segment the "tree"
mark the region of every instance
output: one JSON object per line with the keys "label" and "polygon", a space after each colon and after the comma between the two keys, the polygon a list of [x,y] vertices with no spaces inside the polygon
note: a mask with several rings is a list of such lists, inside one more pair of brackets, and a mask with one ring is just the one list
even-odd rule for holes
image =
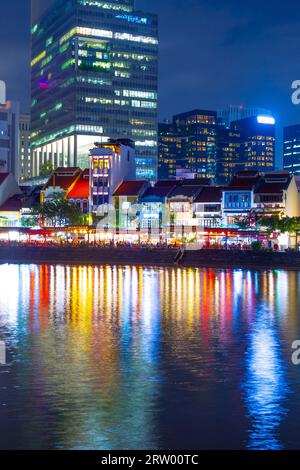
{"label": "tree", "polygon": [[54,170],[54,168],[52,162],[48,161],[41,165],[40,170],[40,176],[43,177],[47,177],[53,174]]}
{"label": "tree", "polygon": [[283,224],[282,220],[279,216],[275,215],[274,215],[270,217],[263,217],[259,218],[258,223],[259,226],[266,229],[269,233],[273,233],[277,231],[281,231],[282,227],[283,229]]}
{"label": "tree", "polygon": [[298,241],[298,234],[300,231],[300,217],[284,217],[280,218],[279,216],[275,215],[270,217],[262,217],[259,221],[260,226],[266,229],[269,234],[276,232],[281,233],[288,233],[290,236],[295,235],[296,237],[296,245]]}
{"label": "tree", "polygon": [[300,217],[284,217],[280,218],[279,216],[275,215],[270,217],[263,217],[259,219],[259,225],[267,229],[271,233],[275,232],[286,233],[286,232],[292,234],[296,233],[300,231]]}
{"label": "tree", "polygon": [[41,204],[36,208],[35,213],[37,215],[44,220],[49,221],[52,226],[56,226],[81,225],[85,222],[85,216],[76,205],[76,204],[66,199],[64,194],[61,193],[54,196],[50,199]]}
{"label": "tree", "polygon": [[21,219],[21,226],[25,228],[31,228],[37,226],[38,226],[39,221],[39,217],[36,215],[32,215],[34,214],[25,217],[24,215]]}
{"label": "tree", "polygon": [[294,234],[300,232],[300,217],[291,217],[293,218],[285,217],[287,218],[283,219],[284,224],[283,227],[284,231],[289,232],[287,233]]}
{"label": "tree", "polygon": [[8,218],[6,217],[0,216],[0,226],[5,227],[8,225]]}

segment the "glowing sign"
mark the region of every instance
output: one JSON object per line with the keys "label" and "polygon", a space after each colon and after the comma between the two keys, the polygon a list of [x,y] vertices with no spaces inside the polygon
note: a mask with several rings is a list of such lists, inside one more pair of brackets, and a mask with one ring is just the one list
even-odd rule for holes
{"label": "glowing sign", "polygon": [[260,124],[262,124],[275,125],[275,119],[273,117],[265,116],[258,116],[257,118],[257,122]]}
{"label": "glowing sign", "polygon": [[127,14],[120,14],[116,16],[117,19],[121,19],[125,20],[129,22],[140,24],[147,24],[148,22],[147,18],[135,16]]}

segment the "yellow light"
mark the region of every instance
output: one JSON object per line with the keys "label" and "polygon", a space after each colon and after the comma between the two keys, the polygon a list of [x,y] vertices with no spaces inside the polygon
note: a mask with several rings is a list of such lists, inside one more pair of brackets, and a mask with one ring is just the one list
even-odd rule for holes
{"label": "yellow light", "polygon": [[46,57],[46,51],[44,50],[43,52],[34,58],[31,62],[31,66],[33,67],[33,66],[44,58]]}

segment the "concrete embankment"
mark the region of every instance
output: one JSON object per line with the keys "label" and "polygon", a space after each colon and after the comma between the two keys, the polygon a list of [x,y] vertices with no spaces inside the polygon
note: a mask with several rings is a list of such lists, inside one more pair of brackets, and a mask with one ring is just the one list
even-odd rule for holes
{"label": "concrete embankment", "polygon": [[104,248],[80,246],[76,247],[68,246],[70,247],[34,246],[2,246],[0,249],[0,263],[40,263],[67,264],[100,265],[104,264],[119,265],[173,265],[177,250],[171,249],[124,248]]}
{"label": "concrete embankment", "polygon": [[163,249],[159,248],[102,248],[81,246],[77,247],[25,246],[0,246],[0,263],[65,264],[90,265],[101,265],[105,264],[116,265],[172,266],[176,265],[176,259],[180,266],[189,267],[237,268],[254,268],[291,269],[300,270],[300,253],[291,252],[283,253],[277,253],[246,251],[207,250],[187,251],[178,254],[178,250],[170,248]]}
{"label": "concrete embankment", "polygon": [[257,251],[227,250],[201,250],[197,251],[186,251],[181,263],[183,266],[192,267],[206,267],[229,268],[257,268],[261,269],[265,268],[272,269],[291,269],[300,270],[300,252],[278,252],[280,253],[262,251],[256,252]]}

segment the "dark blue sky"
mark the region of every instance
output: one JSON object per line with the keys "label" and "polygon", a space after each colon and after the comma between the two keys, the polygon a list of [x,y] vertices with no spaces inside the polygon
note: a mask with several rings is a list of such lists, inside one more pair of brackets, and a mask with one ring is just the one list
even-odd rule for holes
{"label": "dark blue sky", "polygon": [[[210,109],[216,109],[230,104],[241,104],[266,107],[272,109],[282,125],[300,122],[300,107],[292,105],[290,97],[292,80],[300,79],[300,2],[295,0],[165,0],[136,0],[136,7],[159,13],[160,20],[160,117],[167,117],[175,113],[198,107]],[[29,108],[30,8],[30,0],[1,0],[0,35],[0,77],[8,82],[8,94],[10,98],[21,100],[24,111]]]}

